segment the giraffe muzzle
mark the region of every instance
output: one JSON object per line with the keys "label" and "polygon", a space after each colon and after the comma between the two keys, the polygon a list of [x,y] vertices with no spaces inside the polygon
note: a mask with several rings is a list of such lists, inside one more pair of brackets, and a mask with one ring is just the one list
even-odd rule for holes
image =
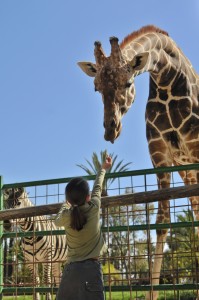
{"label": "giraffe muzzle", "polygon": [[122,125],[120,121],[118,125],[116,128],[109,128],[105,129],[104,139],[107,141],[109,141],[113,144],[115,140],[119,137],[122,127]]}

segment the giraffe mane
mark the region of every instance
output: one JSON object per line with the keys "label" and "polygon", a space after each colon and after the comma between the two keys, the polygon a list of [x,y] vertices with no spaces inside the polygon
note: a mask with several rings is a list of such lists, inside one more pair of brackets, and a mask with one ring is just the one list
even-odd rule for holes
{"label": "giraffe mane", "polygon": [[121,50],[123,48],[132,41],[137,38],[146,33],[155,32],[161,33],[168,36],[168,33],[165,31],[153,25],[149,25],[145,26],[138,30],[133,32],[124,38],[120,45]]}

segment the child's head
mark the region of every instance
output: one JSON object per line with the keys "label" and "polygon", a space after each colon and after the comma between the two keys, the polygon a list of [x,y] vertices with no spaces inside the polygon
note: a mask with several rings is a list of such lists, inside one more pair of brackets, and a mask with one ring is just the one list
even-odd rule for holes
{"label": "child's head", "polygon": [[66,200],[70,203],[72,207],[71,212],[71,227],[76,230],[81,230],[86,223],[86,217],[79,207],[87,202],[89,198],[89,186],[87,182],[87,181],[80,177],[79,177],[72,179],[67,185],[65,189],[65,194]]}
{"label": "child's head", "polygon": [[89,196],[89,186],[87,182],[87,181],[80,177],[79,177],[72,179],[67,185],[65,191],[66,200],[73,206],[76,205],[80,206],[84,204],[85,204],[86,201],[88,196]]}

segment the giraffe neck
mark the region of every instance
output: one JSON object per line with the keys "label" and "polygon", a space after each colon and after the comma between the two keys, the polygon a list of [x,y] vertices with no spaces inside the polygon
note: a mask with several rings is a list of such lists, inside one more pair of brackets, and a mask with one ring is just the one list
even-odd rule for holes
{"label": "giraffe neck", "polygon": [[136,76],[144,72],[150,72],[150,79],[149,96],[145,114],[146,120],[146,126],[147,136],[151,158],[155,166],[190,163],[199,161],[199,157],[198,152],[195,146],[193,147],[198,139],[198,129],[197,125],[199,120],[198,114],[199,90],[199,78],[189,61],[171,38],[163,34],[154,32],[142,35],[125,45],[122,49],[122,53],[126,60],[131,60],[137,54],[149,51],[149,57],[148,62],[143,70],[139,71],[134,75]]}
{"label": "giraffe neck", "polygon": [[[149,58],[148,62],[145,67],[141,71],[137,71],[134,76],[136,76],[144,72],[149,72],[151,77],[157,86],[163,89],[168,89],[171,94],[172,87],[174,90],[176,85],[180,91],[175,91],[175,93],[179,94],[186,96],[193,94],[197,94],[196,89],[198,92],[199,81],[198,76],[194,70],[189,60],[185,56],[182,52],[177,46],[175,42],[168,36],[164,34],[156,32],[150,32],[142,35],[121,47],[123,56],[127,61],[131,60],[137,54],[144,52],[149,52]],[[180,88],[179,81],[183,81],[185,83],[183,89]],[[192,99],[195,100],[197,104],[199,99]]]}

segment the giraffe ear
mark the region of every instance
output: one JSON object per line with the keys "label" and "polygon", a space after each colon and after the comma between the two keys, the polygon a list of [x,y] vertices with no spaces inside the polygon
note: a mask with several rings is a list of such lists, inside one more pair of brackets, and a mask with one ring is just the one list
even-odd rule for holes
{"label": "giraffe ear", "polygon": [[83,71],[84,72],[89,76],[91,77],[95,77],[96,73],[97,73],[96,66],[94,63],[88,62],[79,62],[77,63],[79,66]]}
{"label": "giraffe ear", "polygon": [[134,57],[129,63],[129,64],[135,71],[140,70],[146,65],[148,58],[149,54],[148,52],[145,52],[138,54],[134,56]]}

